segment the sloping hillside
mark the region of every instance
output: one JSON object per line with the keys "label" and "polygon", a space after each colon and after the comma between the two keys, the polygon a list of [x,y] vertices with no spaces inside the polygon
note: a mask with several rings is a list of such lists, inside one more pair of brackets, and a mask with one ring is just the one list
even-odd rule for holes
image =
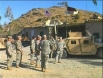
{"label": "sloping hillside", "polygon": [[76,20],[74,19],[72,15],[67,15],[67,17],[65,13],[66,9],[67,8],[54,6],[52,7],[51,7],[48,9],[51,14],[50,18],[49,16],[48,18],[45,14],[45,9],[41,8],[34,8],[26,13],[27,14],[22,14],[19,18],[14,20],[10,23],[8,24],[10,25],[6,26],[11,28],[11,32],[12,34],[16,33],[25,27],[32,26],[39,26],[43,25],[44,22],[48,19],[58,19],[62,21],[63,22],[67,21],[69,24],[74,23],[82,23],[87,19],[91,18],[93,15],[93,14],[97,14],[94,12],[90,12],[82,10],[78,10],[79,12],[79,18]]}

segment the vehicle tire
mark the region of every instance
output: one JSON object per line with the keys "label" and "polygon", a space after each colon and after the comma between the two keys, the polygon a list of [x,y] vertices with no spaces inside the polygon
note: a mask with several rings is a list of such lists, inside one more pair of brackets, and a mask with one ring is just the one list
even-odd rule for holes
{"label": "vehicle tire", "polygon": [[98,58],[103,58],[103,48],[98,48],[97,53],[96,54]]}

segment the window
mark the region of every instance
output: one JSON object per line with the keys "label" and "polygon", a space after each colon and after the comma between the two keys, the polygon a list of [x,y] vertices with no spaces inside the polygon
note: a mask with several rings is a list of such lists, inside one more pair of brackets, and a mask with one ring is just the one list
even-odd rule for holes
{"label": "window", "polygon": [[89,40],[85,40],[84,39],[83,44],[89,44]]}
{"label": "window", "polygon": [[70,42],[72,43],[70,44],[76,44],[76,41],[74,40]]}
{"label": "window", "polygon": [[99,33],[93,33],[93,36],[95,36],[95,38],[99,38]]}
{"label": "window", "polygon": [[42,31],[40,31],[40,36],[43,36],[44,34],[44,32]]}

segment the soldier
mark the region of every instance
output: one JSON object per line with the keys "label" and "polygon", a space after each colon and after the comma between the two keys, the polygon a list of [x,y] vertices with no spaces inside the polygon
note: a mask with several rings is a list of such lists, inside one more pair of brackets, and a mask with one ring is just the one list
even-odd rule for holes
{"label": "soldier", "polygon": [[21,38],[22,40],[21,36],[17,36],[16,49],[16,54],[17,52],[16,57],[16,66],[18,69],[21,64],[23,51],[22,47]]}
{"label": "soldier", "polygon": [[33,36],[31,41],[30,44],[30,49],[31,53],[30,58],[31,59],[30,62],[31,65],[34,65],[34,60],[35,48],[36,37]]}
{"label": "soldier", "polygon": [[50,36],[51,48],[50,46],[51,49],[50,54],[50,58],[52,58],[53,52],[56,51],[57,46],[56,45],[56,40],[51,36]]}
{"label": "soldier", "polygon": [[35,48],[36,50],[36,68],[39,68],[40,66],[41,54],[41,52],[38,45],[39,45],[41,40],[41,36],[38,35]]}
{"label": "soldier", "polygon": [[57,43],[57,51],[54,64],[58,61],[58,63],[61,63],[61,61],[60,61],[62,56],[65,45],[65,44],[62,39],[62,37],[60,37],[58,42]]}
{"label": "soldier", "polygon": [[13,49],[11,41],[12,43],[12,37],[10,36],[8,36],[6,47],[6,51],[7,59],[7,69],[10,70],[12,69],[13,56]]}
{"label": "soldier", "polygon": [[47,69],[47,65],[49,57],[50,51],[50,46],[51,44],[49,40],[48,41],[46,35],[43,35],[43,39],[40,43],[39,46],[41,50],[41,67],[43,72],[44,70],[44,73]]}

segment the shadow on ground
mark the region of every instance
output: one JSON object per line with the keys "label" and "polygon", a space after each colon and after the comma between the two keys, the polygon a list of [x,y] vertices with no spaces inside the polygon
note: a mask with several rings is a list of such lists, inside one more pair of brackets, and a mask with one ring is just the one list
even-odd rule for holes
{"label": "shadow on ground", "polygon": [[35,68],[35,65],[31,65],[28,63],[23,63],[19,66],[22,68],[25,68],[38,71],[42,71],[41,70],[40,68]]}
{"label": "shadow on ground", "polygon": [[94,61],[96,62],[89,60],[84,60],[86,61],[82,60],[80,61],[78,61],[84,64],[89,64],[95,66],[103,66],[103,62],[101,61],[102,62]]}
{"label": "shadow on ground", "polygon": [[[31,65],[27,63],[22,63],[20,66],[20,68],[24,68],[34,70],[42,72],[41,69],[37,68],[35,68],[35,65]],[[7,69],[7,62],[3,63],[0,63],[0,69],[8,70]],[[16,65],[15,60],[12,65],[12,67],[15,67],[16,69]]]}
{"label": "shadow on ground", "polygon": [[[84,63],[82,64],[87,64],[95,66],[103,66],[103,62],[102,59],[97,58],[96,56],[90,55],[77,56],[75,55],[70,55],[65,59],[70,60],[70,59],[77,60],[79,62]],[[98,62],[98,60],[99,60],[99,61]]]}

